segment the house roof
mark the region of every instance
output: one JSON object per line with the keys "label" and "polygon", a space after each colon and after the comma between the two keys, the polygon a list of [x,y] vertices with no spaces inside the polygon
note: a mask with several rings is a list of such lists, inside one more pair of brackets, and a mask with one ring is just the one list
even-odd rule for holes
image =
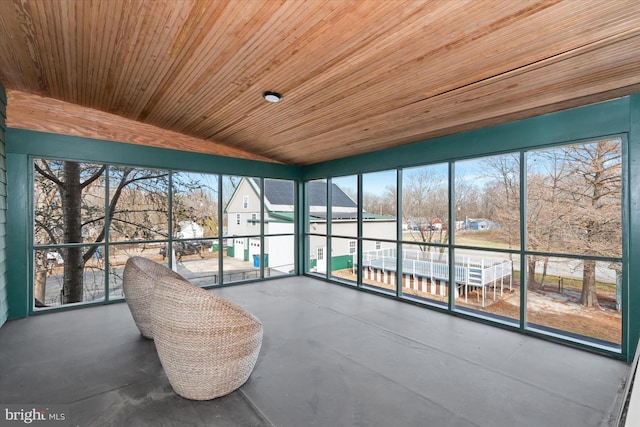
{"label": "house roof", "polygon": [[[325,181],[312,181],[308,183],[308,190],[309,204],[313,206],[327,206],[327,191],[326,193],[327,185]],[[337,184],[332,184],[332,207],[357,208],[357,203],[350,198]]]}
{"label": "house roof", "polygon": [[[293,181],[270,179],[265,179],[264,190],[266,199],[270,205],[279,205],[294,206],[294,194]],[[327,203],[327,184],[323,181],[310,181],[308,187],[309,206],[326,207]],[[332,193],[333,207],[357,208],[357,204],[336,184],[332,184]],[[255,188],[259,188],[259,179],[252,178]]]}
{"label": "house roof", "polygon": [[[7,91],[7,127],[20,128],[298,165],[318,163],[493,125],[640,92],[640,2],[636,0],[472,1],[363,0],[352,2],[340,0],[307,1],[289,0],[214,1],[80,0],[4,0],[0,18],[0,81]],[[279,104],[268,103],[261,97],[264,91],[279,91],[285,96]]]}
{"label": "house roof", "polygon": [[[271,204],[276,205],[294,205],[294,181],[284,180],[265,179],[264,191],[266,200]],[[254,177],[254,182],[259,185],[259,180]]]}
{"label": "house roof", "polygon": [[[271,216],[286,220],[293,220],[291,213],[294,208],[294,181],[273,179],[264,179],[265,204]],[[332,184],[332,220],[356,220],[358,216],[357,205],[337,184]],[[327,220],[327,186],[326,181],[312,181],[307,183],[309,203],[311,209],[310,216],[312,220]],[[368,213],[363,211],[363,220],[385,220],[396,219],[388,216]],[[259,188],[260,182],[259,178],[248,178],[255,194],[259,194]]]}

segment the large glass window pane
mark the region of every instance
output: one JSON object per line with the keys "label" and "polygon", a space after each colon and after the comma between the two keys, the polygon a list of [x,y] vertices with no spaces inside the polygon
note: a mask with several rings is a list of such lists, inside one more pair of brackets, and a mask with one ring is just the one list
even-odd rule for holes
{"label": "large glass window pane", "polygon": [[63,248],[35,250],[34,255],[36,265],[46,265],[44,269],[37,269],[34,273],[34,309],[59,306],[64,304],[98,302],[105,300],[105,271],[102,246],[86,246],[84,247],[67,247]]}
{"label": "large glass window pane", "polygon": [[366,174],[362,176],[363,182],[363,237],[372,238],[394,240],[397,236],[397,170],[386,171]]}
{"label": "large glass window pane", "polygon": [[169,175],[168,171],[163,170],[115,166],[110,168],[109,178],[110,204],[111,213],[110,236],[110,241],[155,240],[167,239],[168,235],[168,189]]}
{"label": "large glass window pane", "polygon": [[260,279],[260,237],[249,237],[235,236],[226,238],[227,249],[223,256],[223,279],[224,283]]}
{"label": "large glass window pane", "polygon": [[226,283],[260,278],[260,263],[261,247],[260,238],[261,186],[259,178],[232,176],[222,176],[224,215],[223,233],[226,237],[226,249],[223,253],[223,281]]}
{"label": "large glass window pane", "polygon": [[167,257],[172,256],[172,264],[178,273],[193,283],[199,286],[209,286],[219,283],[219,239],[209,239],[219,235],[218,210],[218,200],[219,176],[210,174],[179,172],[173,174],[173,194],[172,209],[173,233],[176,240],[170,247],[165,245],[161,249],[162,254]]}
{"label": "large glass window pane", "polygon": [[621,286],[622,264],[584,259],[574,259],[555,257],[527,256],[527,327],[534,329],[579,339],[598,345],[620,347],[622,332],[621,297],[622,293]]}
{"label": "large glass window pane", "polygon": [[519,153],[510,154],[455,162],[455,214],[456,218],[455,233],[455,244],[460,245],[493,248],[516,249],[520,248],[520,187],[519,178],[520,174]]}
{"label": "large glass window pane", "polygon": [[268,179],[264,179],[264,235],[285,234],[293,234],[295,231],[295,215],[296,209],[295,182],[290,180]]}
{"label": "large glass window pane", "polygon": [[103,241],[104,237],[105,199],[105,167],[101,165],[69,161],[62,161],[42,159],[35,159],[34,164],[34,245],[49,245],[59,243],[91,243]]}
{"label": "large glass window pane", "polygon": [[183,239],[198,239],[215,237],[219,236],[218,211],[218,175],[198,173],[177,172],[172,175],[172,217],[174,238]]}
{"label": "large glass window pane", "polygon": [[449,240],[448,211],[448,164],[443,164],[404,169],[402,175],[402,225],[403,233],[402,240],[429,243],[437,243],[446,244]]}
{"label": "large glass window pane", "polygon": [[370,240],[362,240],[362,247],[363,256],[362,263],[362,277],[363,287],[376,291],[396,295],[398,275],[397,274],[397,251],[395,243]]}
{"label": "large glass window pane", "polygon": [[326,234],[327,204],[327,181],[323,180],[314,180],[306,183],[307,204],[306,206],[308,219],[309,223],[306,226],[306,231],[310,233],[322,234]]}
{"label": "large glass window pane", "polygon": [[351,239],[339,238],[332,238],[331,241],[331,278],[347,283],[355,285],[357,282],[357,241],[355,238]]}
{"label": "large glass window pane", "polygon": [[351,176],[332,178],[332,235],[357,237],[358,227],[357,220],[358,216],[357,199],[358,201],[357,190],[357,175]]}
{"label": "large glass window pane", "polygon": [[622,257],[622,184],[621,139],[606,139],[590,143],[566,146],[527,153],[527,249],[537,251],[618,257]]}
{"label": "large glass window pane", "polygon": [[265,277],[270,277],[295,273],[295,237],[292,235],[285,235],[281,236],[271,236],[265,237],[265,249],[264,253]]}
{"label": "large glass window pane", "polygon": [[440,247],[421,244],[404,244],[402,252],[402,295],[406,298],[421,302],[435,303],[441,306],[447,306],[449,291],[449,272],[448,251],[446,247]]}
{"label": "large glass window pane", "polygon": [[[104,241],[105,209],[105,166],[82,162],[35,159],[34,164],[34,245],[53,245],[73,243],[96,243]],[[34,306],[78,303],[104,299],[104,264],[96,262],[102,250],[102,246],[72,247],[53,247],[46,249],[36,250],[34,254]]]}
{"label": "large glass window pane", "polygon": [[514,277],[519,277],[519,258],[517,254],[461,249],[455,249],[455,304],[458,310],[473,314],[479,314],[490,317],[496,320],[519,325],[520,311],[520,288]]}
{"label": "large glass window pane", "polygon": [[223,199],[225,220],[226,236],[243,236],[260,235],[261,190],[260,178],[255,178],[232,176],[223,176]]}

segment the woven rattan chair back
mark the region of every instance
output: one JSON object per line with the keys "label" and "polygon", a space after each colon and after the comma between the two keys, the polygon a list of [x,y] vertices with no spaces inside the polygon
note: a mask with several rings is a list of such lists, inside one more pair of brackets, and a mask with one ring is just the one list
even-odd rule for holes
{"label": "woven rattan chair back", "polygon": [[249,312],[225,299],[210,292],[183,281],[174,279],[162,279],[154,288],[151,309],[151,316],[156,347],[160,360],[170,382],[176,393],[186,398],[196,400],[208,400],[225,395],[239,388],[249,377],[256,363],[262,342],[263,334],[263,327],[261,322]]}
{"label": "woven rattan chair back", "polygon": [[123,274],[123,289],[126,301],[129,307],[134,320],[142,335],[147,338],[153,339],[153,330],[150,317],[150,307],[153,288],[155,284],[161,279],[167,277],[178,280],[187,281],[182,276],[165,266],[143,257],[135,256],[129,258],[126,263]]}

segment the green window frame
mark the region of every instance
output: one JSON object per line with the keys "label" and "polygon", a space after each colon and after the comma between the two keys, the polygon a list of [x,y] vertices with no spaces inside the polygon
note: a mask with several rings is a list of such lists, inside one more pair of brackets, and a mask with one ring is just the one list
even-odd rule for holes
{"label": "green window frame", "polygon": [[[481,153],[446,160],[449,171],[447,224],[456,224],[456,215],[460,213],[456,206],[456,168],[466,162],[493,157],[510,157],[516,159],[519,169],[514,172],[518,181],[517,220],[514,224],[517,241],[513,247],[494,247],[485,243],[471,245],[464,241],[456,242],[455,233],[446,242],[411,242],[402,237],[402,224],[398,224],[398,238],[392,242],[395,246],[387,257],[380,257],[378,261],[387,263],[374,272],[370,272],[372,264],[367,261],[371,255],[365,249],[369,239],[362,232],[364,219],[360,213],[357,219],[358,264],[363,266],[348,282],[333,273],[331,268],[319,273],[306,266],[305,274],[317,276],[337,284],[349,285],[364,291],[386,295],[408,302],[526,333],[536,335],[619,357],[625,353],[627,327],[624,321],[629,316],[625,311],[628,285],[626,272],[628,271],[627,254],[629,227],[627,212],[628,208],[628,139],[625,133],[565,141],[514,150]],[[619,141],[619,180],[621,185],[616,196],[619,200],[620,253],[605,254],[551,250],[529,247],[527,243],[527,156],[535,152],[567,149],[574,146],[586,146],[600,140]],[[614,283],[607,285],[617,297],[615,308],[623,313],[613,319],[619,323],[618,329],[604,336],[614,338],[600,339],[597,332],[575,332],[561,320],[552,320],[547,324],[538,320],[541,313],[533,309],[533,283],[531,273],[525,277],[519,272],[525,272],[532,257],[551,260],[551,264],[593,264],[613,266],[617,272]],[[432,279],[422,282],[418,279],[396,273],[407,268],[403,253],[426,246],[457,261],[455,265],[447,261],[449,270],[447,278],[460,276],[456,255],[460,252],[470,252],[489,259],[503,258],[511,260],[510,274],[504,273],[499,277],[509,278],[508,286],[513,292],[515,272],[521,290],[515,313],[508,317],[491,314],[483,306],[490,298],[482,293],[482,308],[465,306],[460,297],[463,292],[447,282]],[[335,246],[344,236],[332,232],[334,221],[327,213],[326,239],[333,258],[340,257],[331,248],[331,241]],[[397,168],[397,206],[398,218],[402,218],[403,168]],[[416,297],[415,289],[430,289],[433,294],[440,294],[440,300]],[[576,281],[559,275],[560,295],[568,293],[567,285]],[[505,262],[484,265],[485,260],[481,260],[486,271],[482,274],[491,274],[489,267],[506,271]],[[481,232],[490,228],[491,223],[472,223]],[[334,176],[327,176],[327,194],[331,192]],[[318,234],[309,231],[304,234],[307,241]],[[426,162],[420,165],[412,164],[412,168],[437,164]],[[587,326],[580,330],[589,331],[598,325]],[[362,188],[358,187],[358,199],[361,203]],[[362,183],[363,173],[357,173],[358,182]],[[499,292],[504,292],[505,284],[503,279]],[[464,227],[471,222],[467,217]],[[607,284],[612,281],[610,273]],[[381,285],[371,285],[372,281]]]}

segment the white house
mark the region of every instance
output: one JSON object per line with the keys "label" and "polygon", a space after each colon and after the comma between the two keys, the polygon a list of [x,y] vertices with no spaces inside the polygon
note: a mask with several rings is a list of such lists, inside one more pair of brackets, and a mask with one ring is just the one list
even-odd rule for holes
{"label": "white house", "polygon": [[[285,180],[265,179],[265,213],[264,224],[265,246],[264,254],[265,266],[287,273],[294,269],[295,265],[294,211],[294,182]],[[259,266],[259,262],[261,248],[260,235],[261,217],[260,180],[255,178],[243,178],[224,209],[227,216],[227,255],[238,259],[254,262],[254,266]]]}
{"label": "white house", "polygon": [[181,239],[198,238],[202,238],[204,235],[204,231],[200,225],[193,221],[179,221],[178,224],[178,230],[177,237]]}

